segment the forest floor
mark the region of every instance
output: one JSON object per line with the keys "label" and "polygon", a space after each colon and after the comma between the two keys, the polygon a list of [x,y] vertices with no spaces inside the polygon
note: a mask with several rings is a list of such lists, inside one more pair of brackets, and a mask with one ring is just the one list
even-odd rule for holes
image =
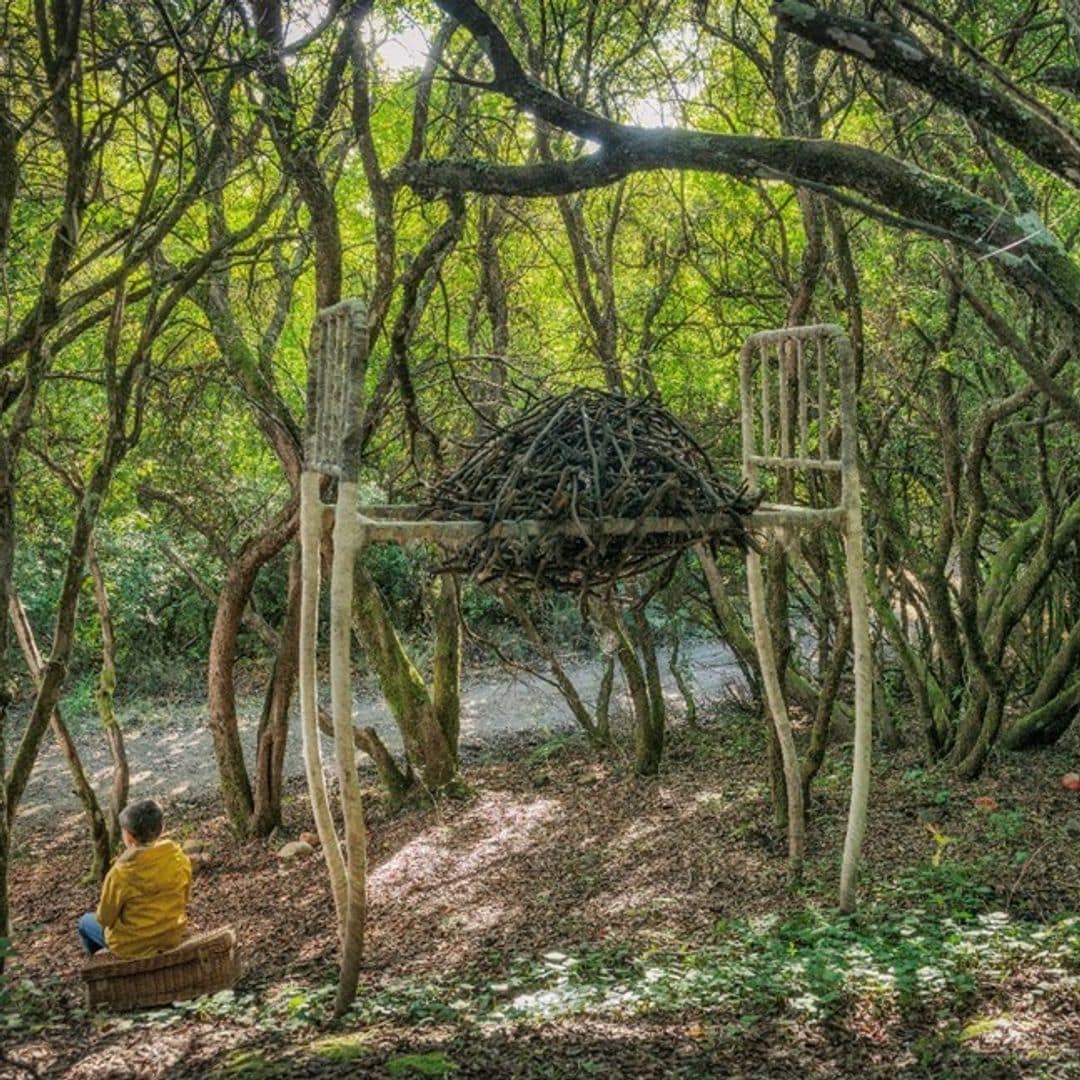
{"label": "forest floor", "polygon": [[[15,951],[0,989],[0,1075],[68,1078],[233,1077],[800,1077],[1080,1078],[1080,875],[1075,828],[1080,799],[1057,782],[1080,759],[1080,732],[1053,750],[995,760],[986,779],[966,784],[918,766],[909,754],[879,755],[857,915],[839,916],[833,903],[847,800],[848,747],[836,747],[815,791],[805,874],[796,887],[786,882],[784,838],[771,827],[758,724],[730,710],[708,714],[702,728],[674,727],[659,780],[637,779],[624,752],[592,753],[573,732],[528,732],[492,737],[469,755],[466,797],[390,816],[376,791],[369,796],[369,925],[360,993],[350,1014],[332,1021],[336,942],[324,863],[318,855],[284,864],[270,842],[236,842],[211,791],[186,791],[168,802],[176,837],[206,842],[210,864],[196,882],[191,912],[194,931],[232,923],[242,942],[246,972],[235,990],[176,1006],[118,1016],[85,1009],[74,920],[97,901],[95,886],[81,883],[88,859],[80,823],[35,815],[19,825],[12,877]],[[285,831],[290,836],[312,827],[302,785],[289,782]]]}

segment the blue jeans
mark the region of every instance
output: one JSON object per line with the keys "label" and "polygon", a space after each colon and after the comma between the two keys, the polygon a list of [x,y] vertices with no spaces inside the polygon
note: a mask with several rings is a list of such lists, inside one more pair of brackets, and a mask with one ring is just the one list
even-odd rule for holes
{"label": "blue jeans", "polygon": [[78,932],[84,949],[87,954],[91,955],[107,947],[103,930],[94,913],[85,913],[78,922]]}

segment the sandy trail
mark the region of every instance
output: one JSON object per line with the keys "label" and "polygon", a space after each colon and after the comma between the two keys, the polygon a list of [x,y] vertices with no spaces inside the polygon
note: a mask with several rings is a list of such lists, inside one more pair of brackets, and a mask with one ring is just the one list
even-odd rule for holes
{"label": "sandy trail", "polygon": [[[218,776],[204,704],[185,704],[155,708],[152,714],[141,714],[137,705],[118,710],[130,764],[132,797],[155,797],[167,802],[216,788]],[[462,678],[461,746],[466,750],[482,745],[492,737],[527,730],[556,732],[574,728],[573,718],[557,689],[536,676],[483,673]],[[20,822],[31,827],[49,823],[73,824],[81,809],[73,792],[67,765],[48,734],[18,812]],[[685,652],[696,699],[699,705],[741,684],[740,672],[730,651],[719,643],[693,643]],[[104,737],[91,719],[71,733],[100,796],[107,792],[112,770]],[[368,690],[354,700],[354,722],[374,726],[393,751],[401,748],[401,738],[382,697]],[[255,695],[239,701],[241,738],[249,764],[252,760],[261,698]],[[585,701],[594,702],[602,670],[596,661],[570,665],[567,672]],[[304,774],[295,705],[284,766],[286,777]],[[674,709],[682,708],[682,700],[668,670],[665,656],[661,658],[665,693]],[[629,712],[626,690],[617,683],[612,712],[614,726]],[[331,744],[324,739],[324,759],[331,766]]]}

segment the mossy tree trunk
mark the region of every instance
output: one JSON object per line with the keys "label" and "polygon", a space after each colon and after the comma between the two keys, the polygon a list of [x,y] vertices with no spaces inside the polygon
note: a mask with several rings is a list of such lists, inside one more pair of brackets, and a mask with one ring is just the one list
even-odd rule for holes
{"label": "mossy tree trunk", "polygon": [[687,666],[681,656],[681,636],[677,633],[673,640],[669,658],[669,670],[677,686],[684,701],[686,724],[694,729],[698,727],[697,705]]}
{"label": "mossy tree trunk", "polygon": [[298,672],[301,587],[300,551],[296,547],[289,562],[285,620],[280,633],[271,676],[265,695],[257,733],[251,832],[258,836],[268,836],[282,821],[282,774],[288,734],[289,712]]}
{"label": "mossy tree trunk", "polygon": [[115,655],[115,638],[106,581],[98,557],[96,544],[92,539],[88,554],[88,563],[92,578],[102,638],[102,662],[95,693],[95,700],[113,764],[108,815],[109,844],[114,853],[122,849],[123,843],[119,815],[127,804],[130,774],[122,732],[115,712],[114,699],[117,682]]}
{"label": "mossy tree trunk", "polygon": [[461,621],[458,583],[453,574],[443,573],[434,582],[435,595],[433,616],[435,637],[432,664],[432,706],[436,721],[444,735],[449,753],[457,767],[461,703]]}
{"label": "mossy tree trunk", "polygon": [[632,611],[633,641],[636,653],[640,657],[646,685],[648,708],[646,723],[647,734],[642,741],[649,745],[648,765],[643,759],[639,760],[639,772],[650,775],[658,773],[663,754],[666,724],[666,704],[663,693],[655,636],[647,617],[646,606],[643,602],[635,605]]}
{"label": "mossy tree trunk", "polygon": [[[665,713],[662,693],[658,694],[658,667],[651,632],[647,627],[643,635],[636,612],[634,616],[634,636],[628,633],[621,612],[611,604],[597,605],[597,618],[602,627],[612,636],[615,643],[615,653],[626,681],[634,716],[634,747],[635,771],[641,776],[655,776],[659,773],[664,744]],[[649,646],[653,646],[651,662],[647,655]],[[644,647],[640,657],[635,645]]]}
{"label": "mossy tree trunk", "polygon": [[1025,750],[1054,744],[1067,732],[1080,713],[1080,677],[1048,701],[1033,706],[1024,715],[1013,720],[1002,734],[1001,743],[1007,750]]}
{"label": "mossy tree trunk", "polygon": [[[442,721],[456,734],[456,706],[443,699],[438,713],[425,681],[405,650],[375,583],[369,572],[360,564],[353,578],[353,624],[356,634],[370,661],[401,734],[409,762],[428,791],[437,792],[446,788],[456,778],[456,739],[452,745]],[[458,661],[452,660],[460,646],[444,642],[436,645],[436,653],[442,652],[444,668],[440,691],[446,695],[455,690],[458,680],[449,671]],[[461,632],[456,625],[456,601],[447,597],[441,617],[436,620],[436,631],[454,637]]]}

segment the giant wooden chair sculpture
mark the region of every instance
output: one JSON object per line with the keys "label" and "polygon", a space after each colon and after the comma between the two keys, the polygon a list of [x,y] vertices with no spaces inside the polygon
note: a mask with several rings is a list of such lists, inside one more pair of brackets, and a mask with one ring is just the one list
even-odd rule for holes
{"label": "giant wooden chair sculpture", "polygon": [[[365,827],[352,733],[352,691],[350,646],[354,561],[365,543],[427,541],[451,547],[486,533],[528,538],[553,528],[572,531],[576,524],[514,519],[495,522],[415,520],[416,508],[358,506],[359,447],[367,353],[367,311],[362,301],[351,299],[319,313],[316,320],[308,388],[305,469],[301,481],[301,533],[303,576],[300,666],[300,702],[305,764],[314,816],[327,861],[338,920],[342,957],[338,1012],[352,1001],[359,973],[365,917]],[[851,805],[841,876],[840,907],[853,908],[856,867],[865,824],[870,752],[870,667],[856,442],[854,390],[850,348],[840,327],[823,325],[757,333],[744,346],[740,361],[744,475],[753,484],[767,468],[793,479],[795,473],[840,475],[839,498],[834,506],[818,507],[790,503],[763,505],[750,516],[750,527],[765,532],[795,528],[838,527],[844,535],[854,646],[856,732]],[[789,854],[794,868],[801,863],[803,847],[802,789],[794,742],[765,616],[763,571],[759,554],[750,551],[747,564],[754,632],[768,704],[782,749],[789,806]],[[338,840],[323,770],[317,724],[316,641],[323,514],[332,515],[333,555],[330,585],[330,682],[336,765],[344,825],[343,841]],[[703,520],[606,518],[592,526],[609,533],[679,532],[700,534]],[[335,506],[323,506],[320,490],[324,475],[338,478]],[[829,439],[838,426],[840,457],[832,455]]]}
{"label": "giant wooden chair sculpture", "polygon": [[[840,327],[828,324],[760,332],[748,338],[740,354],[740,381],[743,476],[755,489],[768,469],[786,482],[780,486],[793,501],[785,505],[763,504],[753,516],[754,527],[773,533],[779,528],[836,527],[843,535],[851,618],[855,697],[855,723],[851,797],[841,874],[839,905],[844,912],[854,909],[856,872],[866,822],[871,750],[871,659],[864,569],[861,494],[858,470],[855,389],[850,343]],[[800,771],[766,613],[764,578],[760,553],[752,550],[747,555],[747,578],[755,642],[767,702],[780,744],[787,792],[789,823],[789,855],[796,866],[803,856],[804,812]],[[834,505],[805,506],[793,502],[799,492],[808,495],[811,490],[838,492]],[[839,478],[839,484],[813,483],[814,474],[819,478]]]}

